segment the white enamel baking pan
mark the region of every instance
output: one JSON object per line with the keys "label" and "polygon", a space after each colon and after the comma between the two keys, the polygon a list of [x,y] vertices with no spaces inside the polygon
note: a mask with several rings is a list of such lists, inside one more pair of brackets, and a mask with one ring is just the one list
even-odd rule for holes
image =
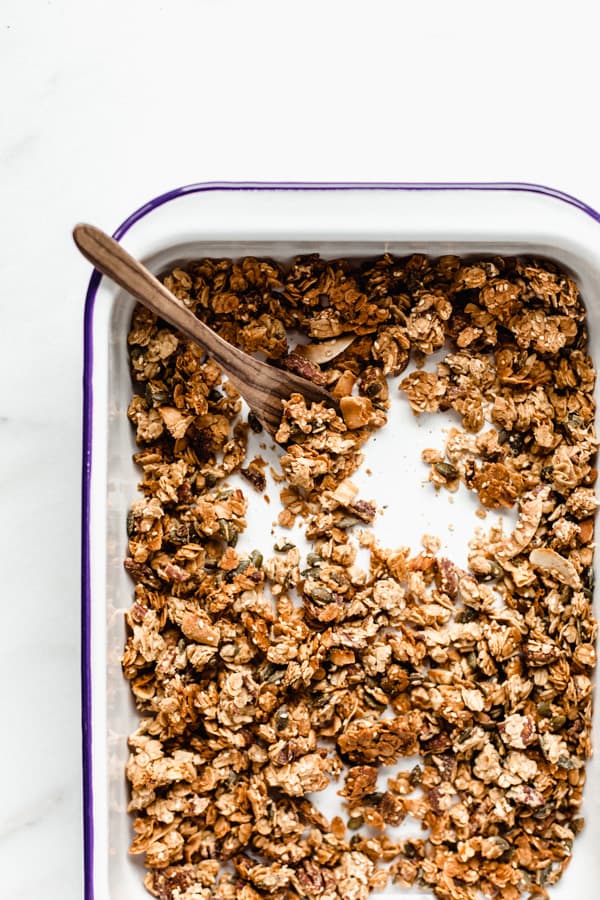
{"label": "white enamel baking pan", "polygon": [[[577,199],[540,186],[515,184],[412,185],[401,184],[196,184],[166,193],[135,212],[114,233],[126,248],[157,273],[175,261],[206,256],[265,255],[284,260],[299,253],[318,252],[325,256],[367,257],[382,254],[535,254],[556,259],[574,273],[586,301],[596,366],[600,363],[600,215]],[[132,391],[125,342],[133,303],[94,271],[87,293],[85,319],[82,650],[85,856],[85,900],[141,900],[148,897],[142,883],[143,865],[127,855],[131,836],[124,768],[128,753],[126,737],[135,728],[137,718],[127,682],[122,677],[119,660],[125,637],[123,611],[131,605],[132,585],[122,566],[127,544],[125,522],[139,476],[130,458],[135,448],[126,412]],[[408,544],[418,548],[422,533],[438,534],[447,553],[458,562],[465,561],[467,542],[479,521],[474,516],[475,504],[465,490],[453,496],[435,492],[419,457],[425,446],[443,447],[439,416],[416,421],[405,404],[398,404],[388,427],[370,441],[366,451],[371,478],[361,472],[356,478],[363,497],[388,506],[376,528],[387,546]],[[573,859],[562,881],[549,891],[556,900],[598,898],[600,890],[600,712],[596,708],[593,740],[598,751],[589,764],[584,809],[586,827],[575,843]],[[243,536],[246,543],[270,551],[273,540],[270,529],[277,512],[259,497],[248,514],[252,532]],[[384,896],[400,898],[421,894],[389,886]]]}

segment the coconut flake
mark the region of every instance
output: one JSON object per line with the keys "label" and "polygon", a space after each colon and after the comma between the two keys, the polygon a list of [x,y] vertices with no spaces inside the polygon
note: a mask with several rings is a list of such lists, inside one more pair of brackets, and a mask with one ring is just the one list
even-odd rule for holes
{"label": "coconut flake", "polygon": [[574,566],[570,561],[553,550],[548,548],[538,548],[531,551],[529,556],[529,560],[535,567],[553,572],[560,582],[575,589],[579,588],[581,585],[579,576]]}
{"label": "coconut flake", "polygon": [[356,338],[356,334],[345,334],[330,340],[326,340],[308,344],[300,344],[295,347],[293,352],[305,358],[314,364],[319,365],[329,362],[347,349]]}

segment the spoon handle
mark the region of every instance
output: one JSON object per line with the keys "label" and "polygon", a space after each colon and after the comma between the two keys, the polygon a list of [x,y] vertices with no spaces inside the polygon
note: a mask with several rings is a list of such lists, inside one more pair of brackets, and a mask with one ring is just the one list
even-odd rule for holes
{"label": "spoon handle", "polygon": [[201,345],[234,380],[244,380],[248,375],[248,357],[223,339],[202,322],[169,291],[138,261],[133,257],[116,241],[101,230],[89,224],[77,224],[73,231],[74,240],[81,253],[101,272],[110,278],[158,316]]}

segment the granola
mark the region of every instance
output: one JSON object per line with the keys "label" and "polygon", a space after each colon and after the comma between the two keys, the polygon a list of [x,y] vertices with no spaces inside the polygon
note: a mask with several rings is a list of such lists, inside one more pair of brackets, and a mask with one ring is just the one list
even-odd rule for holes
{"label": "granola", "polygon": [[[279,431],[280,526],[302,521],[311,549],[305,560],[292,540],[249,552],[238,549],[238,537],[247,531],[248,496],[227,481],[237,471],[261,494],[267,485],[267,461],[248,457],[248,435],[262,429],[212,359],[141,307],[136,308],[128,337],[136,393],[128,410],[139,448],[140,494],[129,513],[127,569],[136,585],[122,665],[140,715],[127,768],[134,833],[131,853],[145,855],[147,889],[161,900],[362,900],[391,884],[418,887],[441,900],[543,898],[565,870],[583,823],[580,813],[590,742],[596,627],[592,609],[595,494],[594,369],[588,353],[585,311],[576,283],[553,263],[534,259],[382,258],[359,263],[311,254],[284,265],[269,259],[206,259],[169,272],[164,283],[193,311],[230,342],[327,387],[340,403],[337,411],[294,394],[284,406]],[[470,491],[485,509],[514,509],[519,518],[508,536],[499,526],[474,532],[465,569],[442,555],[439,538],[426,534],[422,549],[382,546],[376,537],[377,505],[361,497],[351,478],[363,462],[370,436],[386,424],[392,395],[419,415],[446,415],[454,419],[444,447],[423,453],[433,490]],[[340,339],[341,354],[312,354],[287,342],[294,331],[319,340]],[[334,785],[346,816],[325,817],[314,794]],[[356,564],[358,551],[369,553],[368,571]],[[416,821],[421,836],[406,836],[403,827]]]}

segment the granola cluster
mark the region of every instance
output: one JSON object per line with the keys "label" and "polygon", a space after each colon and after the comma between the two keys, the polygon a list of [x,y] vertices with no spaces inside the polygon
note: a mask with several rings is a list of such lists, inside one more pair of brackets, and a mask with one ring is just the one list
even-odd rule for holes
{"label": "granola cluster", "polygon": [[[258,492],[266,489],[265,459],[247,459],[248,433],[262,428],[252,414],[242,417],[239,397],[212,360],[141,307],[135,310],[128,342],[137,392],[128,411],[137,435],[142,482],[128,519],[129,554],[125,564],[136,585],[122,665],[141,717],[127,768],[135,833],[131,853],[145,854],[148,890],[161,900],[363,900],[388,884],[415,885],[442,900],[542,898],[562,875],[583,822],[579,815],[590,743],[596,628],[592,608],[595,493],[594,370],[587,351],[585,312],[576,284],[552,263],[527,259],[392,258],[359,263],[310,255],[284,266],[271,260],[205,260],[171,272],[164,282],[182,301],[230,342],[327,387],[340,403],[337,411],[293,395],[285,405],[278,433],[282,527],[302,520],[311,549],[304,557],[291,539],[247,552],[236,551],[238,536],[247,529],[247,495],[227,480],[236,471]],[[392,393],[419,414],[446,413],[454,421],[444,448],[424,452],[434,489],[473,491],[483,509],[514,509],[519,517],[512,533],[474,531],[467,570],[441,555],[435,535],[423,538],[423,548],[383,547],[376,537],[376,504],[360,498],[350,477],[362,463],[369,436],[386,423]],[[287,342],[293,330],[313,341],[351,334],[355,339],[337,356],[320,366]],[[328,819],[319,807],[319,791],[337,789],[344,814]],[[370,556],[368,571],[356,565],[359,547]]]}

